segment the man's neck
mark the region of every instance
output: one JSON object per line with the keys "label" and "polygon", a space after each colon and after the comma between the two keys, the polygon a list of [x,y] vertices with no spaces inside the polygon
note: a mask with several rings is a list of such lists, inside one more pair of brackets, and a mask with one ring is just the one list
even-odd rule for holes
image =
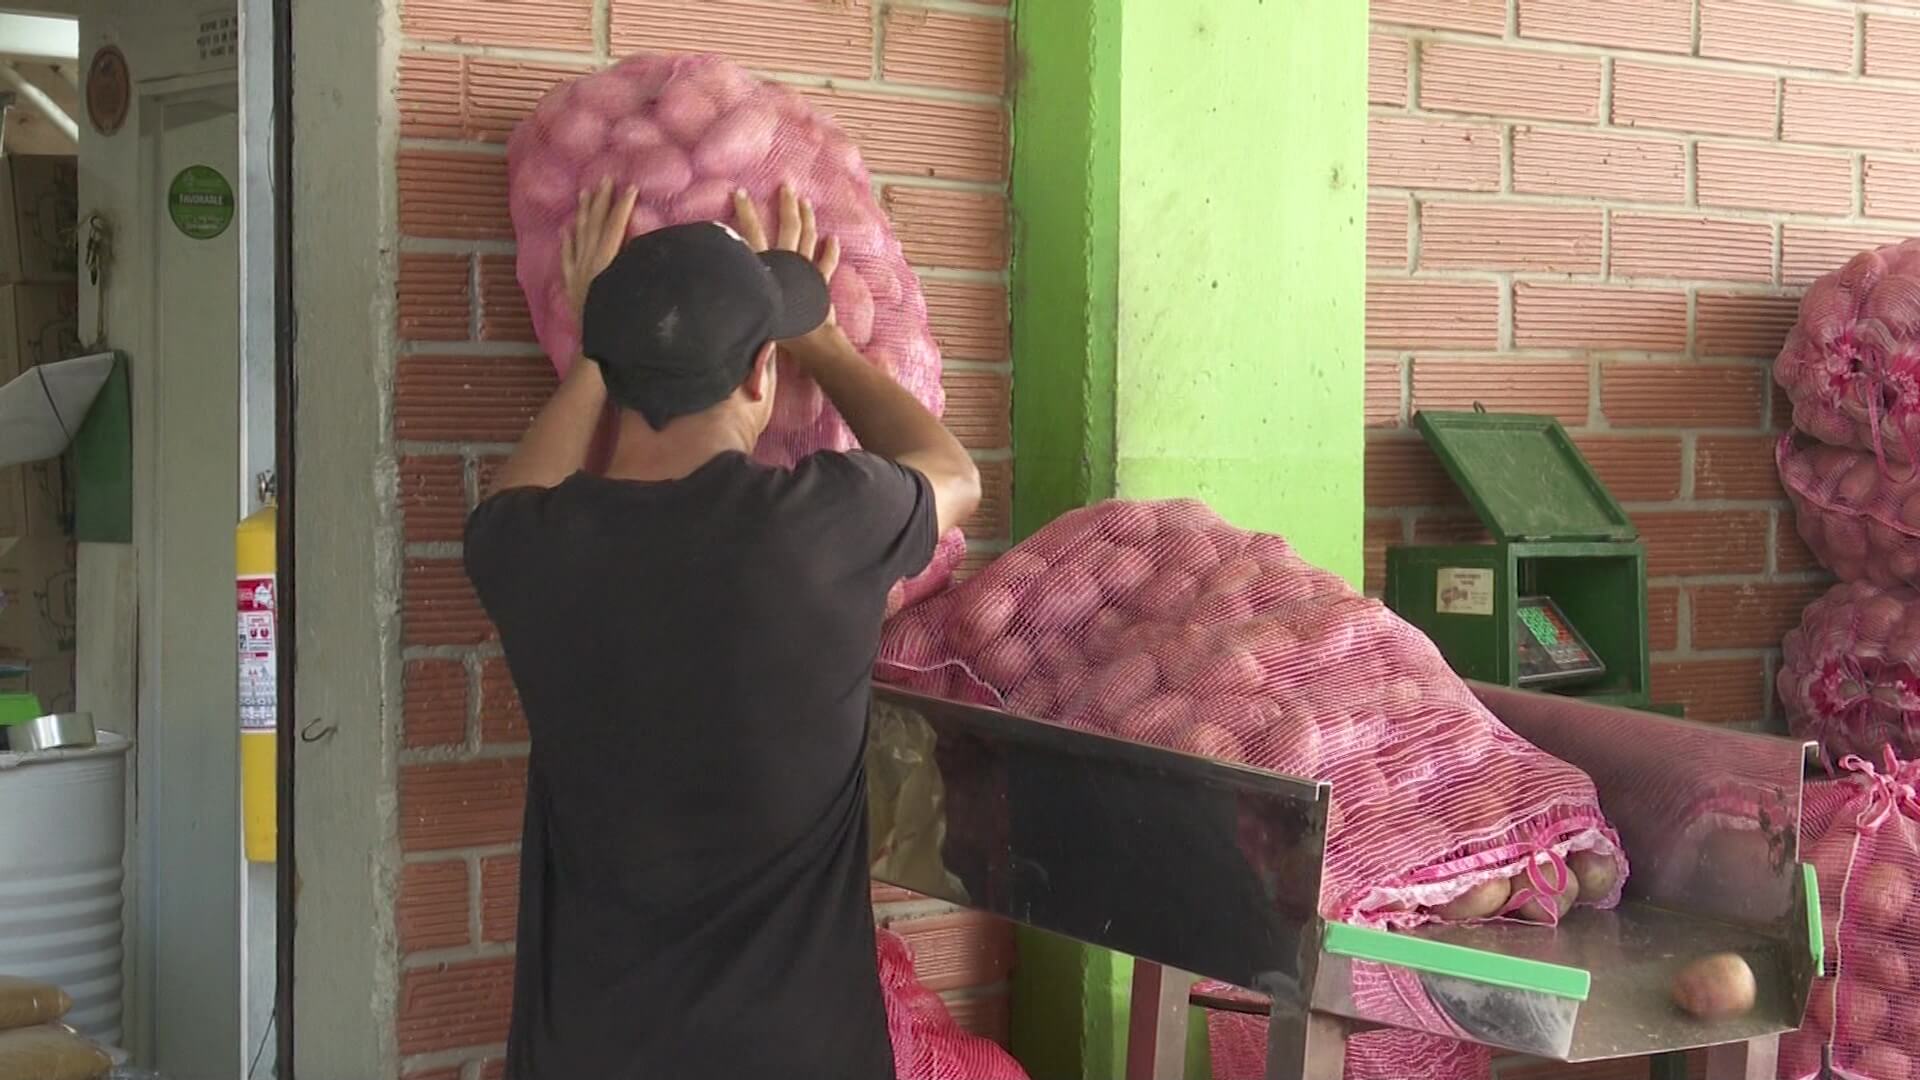
{"label": "man's neck", "polygon": [[618,417],[616,444],[606,473],[609,479],[657,482],[684,479],[718,456],[729,452],[752,453],[757,437],[746,420],[731,409],[721,407],[671,421],[664,430],[655,430],[639,414],[623,410]]}

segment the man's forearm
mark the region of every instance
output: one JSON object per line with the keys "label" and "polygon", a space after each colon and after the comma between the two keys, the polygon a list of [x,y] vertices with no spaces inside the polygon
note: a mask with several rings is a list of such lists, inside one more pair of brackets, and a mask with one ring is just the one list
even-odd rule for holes
{"label": "man's forearm", "polygon": [[599,364],[584,358],[578,358],[547,404],[541,410],[495,481],[495,491],[523,487],[553,488],[584,467],[606,403],[606,390]]}
{"label": "man's forearm", "polygon": [[788,345],[803,370],[817,383],[847,423],[863,448],[887,458],[928,451],[945,451],[964,456],[965,451],[937,419],[889,375],[864,358],[844,337],[836,334],[827,341]]}
{"label": "man's forearm", "polygon": [[942,530],[955,527],[972,514],[980,498],[980,481],[977,469],[967,451],[934,415],[888,374],[864,359],[839,331],[830,328],[786,346],[801,368],[820,386],[864,449],[920,471],[932,483]]}

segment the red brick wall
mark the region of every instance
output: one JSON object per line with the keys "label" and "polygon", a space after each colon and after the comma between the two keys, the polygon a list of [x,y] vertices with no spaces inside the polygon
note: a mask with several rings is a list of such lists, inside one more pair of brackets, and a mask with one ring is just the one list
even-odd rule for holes
{"label": "red brick wall", "polygon": [[[873,3],[868,0],[403,0],[397,94],[400,129],[397,357],[393,401],[406,555],[402,582],[405,664],[398,842],[404,860],[395,917],[401,971],[396,1026],[403,1075],[414,1080],[469,1080],[497,1076],[509,1002],[517,839],[524,788],[526,730],[492,632],[461,574],[458,547],[463,519],[491,468],[508,452],[554,384],[550,366],[533,342],[526,306],[514,281],[512,231],[506,211],[504,143],[513,125],[553,83],[647,48],[722,51],[763,73],[800,86],[860,140],[908,255],[920,269],[948,367],[949,420],[981,460],[989,498],[970,535],[977,554],[1005,546],[1010,508],[1006,57],[1010,23],[1005,3]],[[923,975],[974,1029],[1004,1035],[1011,939],[1004,925],[885,891],[878,914],[915,941]]]}
{"label": "red brick wall", "polygon": [[1865,245],[1919,233],[1920,128],[1920,2],[1899,0],[1868,11],[1833,0],[1372,0],[1367,416],[1369,577],[1378,588],[1386,544],[1475,535],[1466,506],[1407,423],[1413,410],[1470,408],[1548,413],[1563,420],[1642,529],[1649,548],[1655,693],[1712,722],[1766,723],[1777,719],[1770,680],[1778,641],[1822,583],[1794,532],[1774,476],[1770,449],[1788,411],[1768,372],[1804,285]]}

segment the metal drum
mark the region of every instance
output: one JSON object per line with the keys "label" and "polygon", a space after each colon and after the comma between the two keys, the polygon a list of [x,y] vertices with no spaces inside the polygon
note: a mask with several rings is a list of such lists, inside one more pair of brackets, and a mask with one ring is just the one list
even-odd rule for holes
{"label": "metal drum", "polygon": [[0,753],[0,973],[42,980],[63,988],[76,1003],[64,1021],[103,1046],[119,1046],[122,1035],[122,886],[125,837],[126,738],[102,731],[93,747],[24,753]]}

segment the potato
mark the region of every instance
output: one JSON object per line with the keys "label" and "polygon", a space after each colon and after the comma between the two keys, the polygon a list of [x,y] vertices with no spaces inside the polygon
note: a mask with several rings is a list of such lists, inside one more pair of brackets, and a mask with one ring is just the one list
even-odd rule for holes
{"label": "potato", "polygon": [[558,116],[546,127],[546,136],[550,146],[577,162],[584,162],[601,151],[607,144],[610,124],[603,113],[588,109],[576,108]]}
{"label": "potato", "polygon": [[1577,884],[1578,900],[1590,903],[1602,902],[1612,895],[1619,882],[1618,863],[1614,857],[1593,851],[1579,851],[1569,856],[1567,862]]}
{"label": "potato", "polygon": [[1866,868],[1850,892],[1849,897],[1854,911],[1868,928],[1885,932],[1900,926],[1905,920],[1914,896],[1914,882],[1905,869],[1898,864],[1883,863]]}
{"label": "potato", "polygon": [[1840,476],[1834,490],[1834,499],[1842,505],[1851,508],[1863,507],[1879,486],[1878,466],[1876,460],[1870,455],[1862,454],[1856,458]]}
{"label": "potato", "polygon": [[1199,585],[1195,575],[1178,565],[1165,567],[1151,578],[1126,601],[1126,606],[1131,610],[1159,618],[1170,619],[1184,616],[1198,593]]}
{"label": "potato", "polygon": [[1037,663],[1034,647],[1018,637],[1007,637],[995,642],[984,650],[973,664],[974,671],[985,681],[1004,692],[1024,681]]}
{"label": "potato", "polygon": [[697,171],[704,176],[730,178],[761,162],[771,149],[779,118],[778,113],[769,105],[751,102],[735,108],[703,133],[693,155],[693,163]]}
{"label": "potato", "polygon": [[1255,693],[1261,688],[1265,674],[1258,659],[1248,651],[1236,648],[1226,650],[1213,657],[1191,680],[1191,687],[1198,693],[1209,695],[1223,694],[1244,695]]}
{"label": "potato", "polygon": [[974,595],[966,606],[955,611],[948,625],[950,645],[966,654],[977,654],[1004,636],[1019,613],[1019,606],[1010,592],[1003,588],[988,588]]}
{"label": "potato", "polygon": [[1862,986],[1849,980],[1841,986],[1835,1013],[1834,1037],[1840,1041],[1864,1042],[1877,1038],[1891,1012],[1890,1001],[1887,995],[1877,990]]}
{"label": "potato", "polygon": [[1134,625],[1135,619],[1121,610],[1108,608],[1097,612],[1084,630],[1082,640],[1088,657],[1096,664],[1108,663],[1125,653],[1129,646],[1138,646],[1138,636],[1123,636]]}
{"label": "potato", "polygon": [[1510,899],[1512,890],[1512,881],[1506,878],[1494,878],[1472,887],[1458,897],[1442,905],[1428,909],[1430,914],[1448,922],[1461,922],[1488,919],[1497,915]]}
{"label": "potato", "polygon": [[1118,601],[1132,595],[1152,578],[1156,568],[1146,553],[1134,548],[1117,546],[1095,567],[1095,575],[1105,596],[1111,601]]}
{"label": "potato", "polygon": [[932,665],[939,660],[940,645],[929,620],[914,613],[889,621],[886,627],[881,655],[884,660],[915,668],[924,668]]}
{"label": "potato", "polygon": [[1854,1062],[1855,1070],[1874,1080],[1915,1080],[1915,1059],[1906,1051],[1889,1044],[1882,1043],[1867,1047],[1859,1053]]}
{"label": "potato", "polygon": [[1121,659],[1098,671],[1089,685],[1090,699],[1105,716],[1109,726],[1117,726],[1155,691],[1158,680],[1158,668],[1150,654],[1137,653]]}
{"label": "potato", "polygon": [[1026,605],[1032,623],[1039,628],[1072,631],[1102,607],[1102,596],[1097,582],[1089,571],[1075,565],[1055,566],[1036,586]]}
{"label": "potato", "polygon": [[1675,975],[1671,989],[1673,1002],[1683,1011],[1697,1018],[1710,1021],[1728,1020],[1745,1015],[1754,1007],[1757,995],[1757,983],[1752,969],[1744,959],[1736,954],[1724,953],[1706,957],[1689,964]]}
{"label": "potato", "polygon": [[1888,1015],[1884,1023],[1885,1032],[1891,1039],[1904,1045],[1911,1045],[1911,1041],[1916,1034],[1920,1034],[1920,1001],[1904,990],[1896,990],[1885,994],[1888,1005]]}
{"label": "potato", "polygon": [[1006,710],[1017,715],[1034,719],[1050,719],[1054,714],[1057,704],[1057,683],[1049,677],[1036,675],[1023,680],[1008,696]]}
{"label": "potato", "polygon": [[1193,725],[1174,739],[1172,748],[1178,751],[1223,762],[1240,763],[1245,762],[1245,752],[1243,744],[1231,731],[1217,724],[1201,723]]}
{"label": "potato", "polygon": [[692,145],[713,124],[719,112],[719,107],[699,81],[687,78],[679,78],[671,81],[660,94],[656,104],[656,118],[662,129],[681,143]]}
{"label": "potato", "polygon": [[632,180],[642,199],[651,200],[670,199],[688,188],[694,178],[692,166],[686,154],[676,146],[663,145],[645,150],[636,156]]}
{"label": "potato", "polygon": [[1170,746],[1194,724],[1194,701],[1186,695],[1175,693],[1160,693],[1149,698],[1116,723],[1115,730],[1123,736],[1140,742]]}
{"label": "potato", "polygon": [[843,264],[835,274],[830,284],[832,304],[837,321],[842,331],[855,346],[864,348],[873,341],[876,311],[871,290],[864,277],[851,266]]}
{"label": "potato", "polygon": [[[1515,894],[1525,891],[1531,892],[1533,896],[1512,913],[1514,917],[1524,921],[1545,924],[1555,924],[1573,909],[1578,894],[1576,883],[1569,879],[1562,891],[1549,897],[1542,895],[1524,870],[1510,878],[1510,886]],[[1542,868],[1542,876],[1550,885],[1552,869]],[[1553,903],[1554,909],[1549,916],[1548,902]]]}
{"label": "potato", "polygon": [[1908,1003],[1906,1018],[1910,1025],[1905,1029],[1920,1032],[1920,999],[1913,998],[1908,992],[1913,988],[1911,967],[1906,953],[1897,947],[1857,949],[1846,960],[1851,973],[1872,986]]}

